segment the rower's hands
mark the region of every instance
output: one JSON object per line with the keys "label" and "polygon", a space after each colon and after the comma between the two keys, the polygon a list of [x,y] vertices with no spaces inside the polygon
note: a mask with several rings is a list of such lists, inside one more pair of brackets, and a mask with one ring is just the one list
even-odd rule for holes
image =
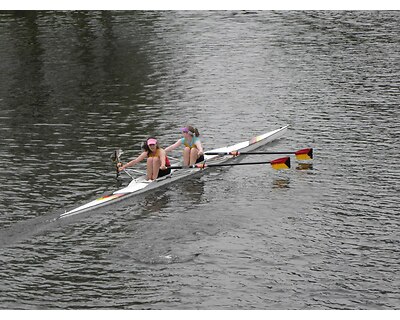
{"label": "rower's hands", "polygon": [[116,166],[119,173],[120,172],[124,170],[123,165],[121,162],[118,162]]}
{"label": "rower's hands", "polygon": [[168,168],[164,165],[162,165],[161,167],[160,165],[160,170],[165,170]]}

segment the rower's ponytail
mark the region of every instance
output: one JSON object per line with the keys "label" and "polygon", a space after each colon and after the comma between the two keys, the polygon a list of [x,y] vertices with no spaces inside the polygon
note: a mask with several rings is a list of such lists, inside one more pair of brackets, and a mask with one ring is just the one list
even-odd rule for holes
{"label": "rower's ponytail", "polygon": [[197,128],[191,127],[193,126],[188,126],[187,128],[192,134],[193,135],[197,137],[201,136],[200,135],[200,134]]}
{"label": "rower's ponytail", "polygon": [[150,151],[151,153],[151,151],[147,144],[147,140],[141,144],[143,145],[141,146],[143,150],[149,154]]}

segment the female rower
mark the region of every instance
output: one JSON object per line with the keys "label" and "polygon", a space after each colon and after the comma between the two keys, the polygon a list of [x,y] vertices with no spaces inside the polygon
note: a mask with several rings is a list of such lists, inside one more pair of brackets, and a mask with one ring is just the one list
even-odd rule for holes
{"label": "female rower", "polygon": [[183,162],[184,166],[193,165],[196,163],[204,161],[204,153],[202,145],[199,136],[200,136],[199,131],[195,128],[191,126],[186,127],[181,129],[182,134],[183,138],[179,139],[177,142],[170,146],[165,149],[167,153],[173,150],[182,145],[186,146],[185,147],[183,153]]}
{"label": "female rower", "polygon": [[154,137],[149,137],[143,145],[144,152],[142,153],[136,158],[124,165],[120,165],[118,170],[121,171],[127,168],[135,165],[143,160],[147,157],[147,180],[154,180],[164,176],[170,174],[171,169],[166,167],[170,167],[170,162],[168,158],[164,149],[160,148],[158,142]]}

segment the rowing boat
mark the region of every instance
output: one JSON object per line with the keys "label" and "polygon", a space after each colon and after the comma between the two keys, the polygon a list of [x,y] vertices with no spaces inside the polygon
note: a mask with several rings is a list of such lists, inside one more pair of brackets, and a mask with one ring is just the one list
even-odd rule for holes
{"label": "rowing boat", "polygon": [[[61,214],[59,218],[64,218],[99,208],[131,197],[160,187],[175,181],[192,176],[209,168],[209,167],[200,168],[196,167],[189,167],[191,168],[179,169],[172,169],[170,174],[152,181],[146,180],[146,176],[142,176],[138,178],[134,178],[127,186],[108,195],[100,197],[88,203]],[[288,125],[287,125],[278,129],[256,136],[249,140],[237,144],[216,149],[205,152],[205,161],[209,164],[220,164],[228,162],[233,158],[231,155],[222,155],[223,153],[227,153],[235,151],[244,152],[252,151],[282,137],[287,131]],[[214,153],[211,155],[206,153]]]}
{"label": "rowing boat", "polygon": [[[193,167],[195,168],[181,169],[172,169],[170,174],[152,181],[146,180],[146,176],[132,179],[129,185],[108,195],[100,197],[88,203],[61,214],[59,218],[64,218],[99,208],[117,202],[135,195],[150,191],[170,183],[196,174],[209,168],[208,167],[202,168]],[[252,151],[282,137],[287,131],[288,125],[287,125],[278,129],[256,136],[249,140],[237,144],[216,149],[208,151],[211,153],[217,153],[217,154],[209,155],[205,151],[205,161],[210,164],[219,164],[227,162],[233,158],[231,155],[227,155],[223,156],[218,154],[227,153],[234,151],[245,152]]]}

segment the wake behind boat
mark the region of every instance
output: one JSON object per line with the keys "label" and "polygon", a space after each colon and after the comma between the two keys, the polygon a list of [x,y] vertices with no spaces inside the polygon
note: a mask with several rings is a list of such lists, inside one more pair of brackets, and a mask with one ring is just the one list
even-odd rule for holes
{"label": "wake behind boat", "polygon": [[152,181],[146,180],[146,176],[142,176],[131,181],[129,185],[108,195],[96,199],[88,203],[61,214],[59,218],[64,218],[99,208],[125,199],[135,195],[150,191],[170,183],[196,174],[211,167],[222,164],[226,164],[234,157],[228,153],[236,151],[243,153],[252,151],[282,137],[287,131],[288,125],[278,129],[264,133],[249,140],[233,145],[212,150],[205,152],[205,161],[206,165],[200,166],[193,166],[188,168],[176,167],[172,169],[170,174]]}

